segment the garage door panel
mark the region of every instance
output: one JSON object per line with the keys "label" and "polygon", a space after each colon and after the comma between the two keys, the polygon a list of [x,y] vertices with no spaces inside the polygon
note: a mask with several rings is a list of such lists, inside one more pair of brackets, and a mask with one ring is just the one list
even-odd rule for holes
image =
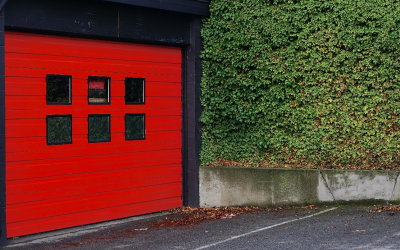
{"label": "garage door panel", "polygon": [[[135,145],[139,146],[150,143],[157,143],[176,142],[181,140],[181,135],[179,129],[171,130],[146,131],[146,139],[130,140],[125,140],[125,132],[116,132],[111,134],[111,141],[113,145],[110,145],[110,142],[95,143],[88,142],[87,134],[82,134],[72,133],[73,140],[72,144],[79,147],[86,147],[95,148],[107,146],[135,146]],[[47,145],[46,139],[46,135],[38,136],[34,136],[30,135],[29,137],[22,137],[18,136],[12,137],[6,137],[6,141],[8,145],[6,152],[10,153],[17,152],[35,151],[52,150],[59,150],[70,149],[71,144]],[[46,132],[37,130],[38,134]],[[82,129],[82,133],[87,132]],[[19,142],[24,141],[23,145]],[[37,131],[32,129],[28,131]],[[36,149],[33,145],[37,145]]]}
{"label": "garage door panel", "polygon": [[180,150],[165,150],[162,152],[158,151],[152,152],[146,152],[139,154],[120,154],[116,157],[115,155],[106,157],[99,157],[95,160],[92,160],[93,157],[86,157],[86,159],[72,159],[76,161],[69,159],[65,159],[61,163],[58,161],[53,164],[49,164],[45,161],[40,162],[40,161],[34,163],[37,165],[29,165],[19,162],[6,169],[7,173],[7,180],[18,180],[34,178],[40,178],[53,176],[68,175],[95,172],[112,170],[116,169],[135,168],[155,166],[162,164],[179,164],[181,160]]}
{"label": "garage door panel", "polygon": [[158,119],[161,117],[148,117],[145,121],[149,123],[148,124],[146,128],[150,131],[165,131],[176,130],[181,127],[182,122],[181,119],[176,119],[176,118],[172,116],[169,116],[165,117],[161,118],[163,119]]}
{"label": "garage door panel", "polygon": [[[38,112],[36,118],[44,117],[48,114],[58,114],[57,112],[67,113],[65,112],[70,110],[69,114],[77,115],[77,117],[87,117],[87,114],[94,114],[98,113],[103,114],[108,114],[111,112],[117,116],[124,116],[125,113],[140,113],[136,110],[143,110],[150,111],[154,110],[157,115],[160,116],[159,110],[164,111],[161,115],[173,115],[168,113],[170,109],[172,113],[175,112],[175,109],[181,110],[181,106],[178,100],[174,100],[171,98],[169,98],[173,100],[166,100],[165,102],[158,102],[140,105],[132,106],[126,105],[122,106],[123,100],[120,100],[121,105],[114,104],[108,105],[107,109],[104,109],[104,106],[96,105],[87,105],[87,102],[80,102],[88,108],[84,110],[80,109],[78,104],[69,105],[69,108],[65,106],[58,105],[54,105],[45,110],[46,104],[35,102],[30,103],[32,110],[27,107],[28,104],[18,104],[18,101],[11,101],[8,103],[16,104],[14,108],[7,111],[11,112],[15,110],[17,111],[19,110],[23,111],[26,110],[31,111]],[[43,116],[42,111],[49,111]],[[122,109],[118,107],[124,107],[122,112],[117,112]],[[30,119],[35,118],[33,115]],[[147,114],[149,112],[142,112]],[[45,97],[39,97],[42,99]]]}
{"label": "garage door panel", "polygon": [[[26,78],[24,77],[43,78],[48,74],[63,75],[74,75],[74,78],[87,79],[88,76],[95,76],[97,75],[104,76],[103,72],[99,71],[72,70],[44,69],[33,69],[27,68],[23,69],[19,68],[6,67],[5,69],[6,77],[17,77]],[[148,81],[157,82],[169,82],[180,83],[182,79],[181,75],[177,75],[157,74],[157,72],[151,74],[137,73],[139,72],[131,73],[125,73],[107,72],[107,77],[111,77],[111,79],[118,79],[122,80],[126,77],[139,78],[144,78]]]}
{"label": "garage door panel", "polygon": [[[87,135],[79,135],[73,134],[74,139],[73,144],[57,145],[47,145],[45,138],[39,137],[20,137],[6,138],[6,142],[8,142],[6,153],[31,152],[37,151],[58,150],[67,150],[74,147],[78,147],[83,150],[86,150],[86,148],[92,148],[103,147],[97,144],[99,146],[92,146],[92,144],[88,142]],[[164,133],[164,130],[161,135],[157,136],[160,132],[159,133],[147,132],[146,137],[147,138],[146,143],[155,143],[159,142],[162,143],[175,142],[180,141],[181,137],[180,131],[176,130],[177,131],[168,131],[168,133]],[[116,142],[118,141],[120,146],[138,147],[145,143],[145,140],[131,141],[125,141],[125,134],[119,134],[112,134],[112,140]],[[22,144],[18,142],[22,139],[26,139],[26,141]]]}
{"label": "garage door panel", "polygon": [[[45,151],[48,153],[58,153],[52,151],[68,150],[78,148],[81,150],[99,149],[98,153],[99,152],[104,152],[103,149],[104,145],[100,145],[96,142],[97,146],[92,146],[92,143],[89,143],[87,139],[87,135],[77,135],[73,134],[74,139],[72,144],[56,145],[47,145],[44,138],[41,139],[40,143],[24,143],[23,145],[16,143],[9,144],[6,149],[6,153],[13,153],[32,152]],[[176,136],[168,133],[170,132],[175,132],[179,133],[179,131],[167,131],[169,132],[161,137],[153,136],[149,133],[146,140],[128,141],[125,140],[125,134],[122,133],[118,134],[112,134],[112,141],[114,141],[113,145],[108,147],[135,147],[127,153],[132,153],[132,150],[136,150],[143,145],[150,143],[172,143],[179,142],[182,135]],[[116,149],[110,149],[109,154],[114,154],[115,150],[121,149],[120,148]],[[12,138],[6,138],[7,141],[14,139],[19,139],[16,137]],[[25,139],[36,138],[42,138],[40,137],[28,137]]]}
{"label": "garage door panel", "polygon": [[[46,119],[22,119],[18,120],[6,120],[7,138],[32,137],[46,137]],[[181,127],[181,122],[180,117],[174,116],[164,116],[162,117],[146,117],[146,132],[169,131],[179,131]],[[87,118],[73,118],[72,123],[72,135],[87,135]],[[111,117],[111,122],[112,134],[121,133],[125,132],[125,117]],[[44,140],[41,140],[42,145],[47,145]],[[165,133],[157,133],[163,135]],[[177,133],[173,133],[174,136]],[[150,137],[150,143],[152,138]]]}
{"label": "garage door panel", "polygon": [[[162,143],[165,144],[170,144],[177,145],[177,147],[171,146],[165,148],[160,146],[159,147],[155,146],[151,150],[143,151],[139,149],[143,146],[137,145],[132,145],[132,147],[136,147],[125,151],[118,151],[119,147],[118,146],[109,151],[111,153],[105,154],[101,154],[97,152],[103,152],[104,148],[98,148],[98,151],[92,151],[88,153],[85,157],[91,157],[101,159],[105,157],[123,157],[124,155],[128,155],[132,154],[136,152],[143,154],[148,152],[153,153],[164,151],[169,151],[180,150],[179,142],[172,142],[170,143]],[[64,150],[62,149],[53,149],[55,150],[41,151],[30,151],[23,155],[37,154],[46,156],[44,157],[37,157],[34,162],[45,162],[52,159],[57,159],[57,157],[50,157],[46,155],[51,154],[55,154],[53,155],[63,154],[59,152]],[[70,162],[74,165],[77,165],[82,163],[81,155],[78,154],[74,155],[69,154],[65,154],[62,160]],[[25,164],[27,163],[19,159],[16,161],[12,161],[7,159],[7,163],[19,163],[19,165]],[[17,153],[6,153],[6,157],[12,158],[19,153],[23,154],[23,152],[19,152]],[[161,160],[159,161],[153,158],[152,162],[156,165],[162,164]],[[85,150],[85,148],[81,148],[78,150]]]}
{"label": "garage door panel", "polygon": [[[7,52],[14,52],[25,53],[23,49],[39,49],[44,53],[32,53],[35,54],[44,54],[51,49],[50,46],[53,46],[54,51],[58,51],[56,55],[76,49],[76,53],[80,53],[84,54],[87,51],[89,56],[91,52],[94,53],[92,57],[99,55],[98,51],[107,52],[111,50],[115,50],[116,59],[124,59],[125,57],[129,58],[137,53],[142,52],[146,55],[147,53],[154,52],[171,56],[176,57],[178,63],[180,63],[180,48],[174,47],[156,46],[144,44],[140,44],[124,43],[108,41],[98,41],[90,39],[72,38],[64,38],[53,36],[50,41],[46,35],[30,34],[28,38],[25,33],[11,32],[7,32],[6,49]],[[132,50],[132,54],[119,54],[123,52],[127,53]],[[29,46],[34,45],[36,46]]]}
{"label": "garage door panel", "polygon": [[[102,164],[117,163],[131,162],[135,162],[148,160],[147,158],[155,157],[153,158],[156,159],[160,158],[165,159],[169,155],[174,158],[179,156],[181,148],[176,149],[160,150],[148,151],[144,152],[138,151],[127,153],[122,153],[102,155],[101,157],[94,157],[86,155],[82,155],[77,157],[64,158],[61,162],[59,159],[31,160],[29,165],[19,161],[13,162],[8,162],[6,166],[7,170],[11,173],[15,171],[25,171],[23,170],[17,170],[21,168],[28,169],[36,169],[38,170],[43,169],[43,170],[51,168],[55,169],[64,167],[71,168],[71,172],[74,167],[83,169],[87,166],[94,164],[101,166]],[[121,168],[125,168],[122,165]]]}
{"label": "garage door panel", "polygon": [[[181,116],[183,110],[179,109],[157,109],[145,108],[142,106],[136,106],[134,110],[130,108],[120,109],[109,109],[108,111],[112,112],[114,116],[118,116],[123,117],[127,113],[145,113],[146,117],[157,116],[159,117],[164,116]],[[6,120],[17,119],[35,119],[39,117],[46,117],[46,115],[50,114],[67,115],[71,114],[70,110],[55,110],[58,112],[50,112],[50,113],[46,110],[35,110],[35,112],[28,110],[6,110]],[[104,114],[108,113],[104,111],[100,112],[102,110],[100,105],[97,105],[97,109],[78,110],[74,110],[73,117],[82,117],[84,118],[88,116],[88,114]]]}
{"label": "garage door panel", "polygon": [[[34,169],[27,171],[22,175],[19,175],[17,171],[17,173],[11,173],[9,179],[11,181],[38,178],[44,178],[57,176],[64,175],[74,175],[97,172],[118,170],[126,168],[139,168],[154,167],[158,167],[160,163],[168,165],[180,164],[178,157],[167,157],[159,159],[153,160],[146,160],[139,162],[131,162],[111,163],[99,165],[89,165],[82,168],[76,168],[76,167],[52,169],[42,171]],[[126,166],[120,166],[124,164]]]}
{"label": "garage door panel", "polygon": [[[98,49],[99,48],[85,45],[61,44],[46,43],[44,47],[42,43],[33,41],[23,41],[15,40],[11,43],[9,43],[6,49],[6,53],[15,53],[15,52],[27,54],[46,55],[52,56],[52,55],[83,58],[99,58],[97,59],[107,58],[116,60],[139,61],[147,62],[154,61],[164,63],[180,64],[181,60],[180,56],[175,53],[166,53],[162,51],[152,51],[150,50],[144,51],[140,49],[133,49],[115,48],[109,47],[100,54],[98,53]],[[21,50],[22,43],[24,45]]]}
{"label": "garage door panel", "polygon": [[[40,55],[22,54],[15,54],[13,53],[8,55],[7,63],[9,68],[32,69],[51,69],[66,70],[70,71],[76,69],[80,69],[84,71],[99,71],[105,73],[109,72],[124,73],[131,73],[152,74],[156,68],[157,70],[157,74],[174,75],[180,75],[181,64],[174,64],[150,62],[122,61],[111,60],[103,59],[81,58],[61,57]],[[79,58],[79,62],[75,60]]]}
{"label": "garage door panel", "polygon": [[7,80],[7,84],[5,87],[5,95],[7,96],[11,95],[16,96],[45,96],[46,94],[46,82],[45,77],[41,78],[33,78],[11,77],[7,77],[6,82]]}
{"label": "garage door panel", "polygon": [[179,197],[181,194],[181,185],[180,181],[175,183],[171,183],[146,187],[128,189],[87,195],[83,195],[78,197],[73,197],[59,198],[50,200],[38,201],[27,203],[11,205],[7,208],[7,213],[10,219],[10,223],[26,220],[38,219],[44,217],[57,216],[61,214],[69,214],[79,212],[89,211],[103,208],[119,206],[131,203],[132,200],[138,203],[150,200],[157,200],[165,198],[170,198]]}
{"label": "garage door panel", "polygon": [[95,47],[101,50],[118,47],[130,49],[139,48],[143,51],[157,51],[165,53],[170,53],[179,52],[179,48],[175,47],[165,46],[156,46],[143,44],[125,43],[118,42],[114,41],[102,41],[91,39],[74,38],[70,37],[56,36],[43,35],[39,34],[25,33],[7,31],[7,41],[11,43],[15,41],[25,41],[27,42],[32,41],[36,41],[42,43],[46,47],[48,43],[63,45],[61,44],[80,45],[86,45],[90,47]]}
{"label": "garage door panel", "polygon": [[[84,127],[79,130],[73,128],[73,139],[72,144],[51,145],[47,145],[46,138],[46,133],[45,128],[43,129],[41,128],[37,130],[33,129],[29,129],[28,132],[24,131],[10,132],[10,137],[6,137],[6,141],[10,141],[11,139],[24,138],[28,139],[33,138],[41,138],[41,141],[35,145],[35,143],[29,143],[30,139],[18,148],[18,144],[14,144],[10,143],[7,147],[6,152],[12,153],[15,152],[38,151],[49,150],[67,150],[75,147],[84,148],[84,147],[95,148],[104,147],[104,144],[110,142],[98,143],[94,144],[88,142],[87,135],[87,124],[86,126],[86,131]],[[173,134],[168,134],[171,132],[179,132],[177,128],[169,130],[162,130],[164,131],[169,131],[161,137],[153,136],[149,131],[149,135],[146,134],[146,140],[126,140],[124,132],[116,132],[111,134],[111,141],[114,146],[140,146],[144,144],[151,143],[157,143],[161,142],[163,143],[180,141],[181,137],[173,136]],[[22,136],[26,133],[26,137]],[[121,125],[121,131],[123,128]]]}
{"label": "garage door panel", "polygon": [[182,176],[180,175],[171,175],[167,176],[163,176],[158,178],[141,179],[122,182],[118,182],[98,185],[82,186],[75,188],[67,188],[56,190],[45,190],[41,192],[25,193],[21,193],[14,195],[7,195],[7,204],[11,204],[24,203],[41,200],[46,200],[58,198],[63,197],[70,197],[82,195],[87,194],[92,194],[109,191],[116,190],[120,190],[139,187],[149,187],[154,185],[158,185],[177,182],[181,182]]}
{"label": "garage door panel", "polygon": [[25,235],[35,233],[39,231],[48,231],[62,228],[66,228],[76,226],[76,221],[80,221],[81,225],[122,218],[126,217],[155,212],[181,206],[181,200],[178,196],[174,198],[163,199],[135,204],[131,204],[110,208],[101,209],[87,212],[76,213],[53,217],[47,217],[35,220],[31,220],[29,224],[23,222],[9,223],[7,230],[7,237],[14,237],[20,235]]}
{"label": "garage door panel", "polygon": [[[137,151],[142,152],[156,150],[161,150],[176,149],[181,148],[181,141],[174,141],[176,142],[148,143],[144,143],[140,145],[134,145],[137,147],[127,147],[124,145],[110,146],[113,144],[109,143],[109,147],[88,148],[85,152],[85,155],[92,156],[102,155],[107,154],[128,153]],[[43,159],[50,159],[61,158],[76,157],[82,155],[82,149],[71,148],[67,150],[55,150],[37,151],[27,152],[7,153],[6,156],[7,162],[22,161],[36,160]]]}
{"label": "garage door panel", "polygon": [[[182,205],[182,141],[181,64],[182,56],[180,48],[104,41],[43,35],[36,35],[14,32],[6,32],[5,58],[6,128],[6,182],[7,236],[10,237],[153,212]],[[72,105],[52,105],[46,103],[46,78],[48,74],[72,76]],[[47,129],[46,119],[47,115],[72,115],[72,144],[47,145],[46,133]],[[92,114],[110,114],[111,142],[88,143],[88,116]],[[101,76],[110,77],[110,105],[88,105],[88,76]],[[127,78],[145,78],[145,104],[125,105],[125,80]],[[145,138],[141,140],[125,140],[125,114],[145,114]],[[102,88],[95,87],[98,92],[101,96]]]}
{"label": "garage door panel", "polygon": [[[46,82],[45,78],[29,78],[9,77],[6,82],[10,83],[6,86],[6,96],[46,96]],[[181,97],[181,83],[154,82],[150,82],[146,81],[146,97]],[[73,86],[73,95],[76,96],[86,97],[87,93],[87,87],[85,84],[87,83],[87,79],[77,79],[72,76]],[[113,96],[124,97],[125,91],[123,84],[114,84],[117,82],[122,82],[125,80],[118,80],[112,79],[112,92]],[[85,86],[76,88],[74,84],[80,84]]]}
{"label": "garage door panel", "polygon": [[[48,190],[71,189],[83,186],[111,185],[115,182],[124,182],[143,179],[157,178],[166,176],[181,175],[180,164],[172,164],[170,165],[164,165],[147,167],[123,169],[117,169],[117,165],[115,165],[115,169],[106,171],[86,173],[62,176],[54,176],[19,180],[7,181],[7,195],[15,195],[25,193],[31,193],[47,191]],[[93,189],[92,193],[98,192],[94,189]]]}
{"label": "garage door panel", "polygon": [[[38,109],[41,110],[45,109],[50,110],[81,110],[82,108],[89,109],[94,109],[94,106],[98,106],[97,110],[98,109],[104,110],[104,105],[89,105],[88,103],[87,96],[74,96],[71,105],[47,105],[45,96],[6,96],[6,101],[8,105],[12,106],[11,110],[34,110]],[[140,105],[144,108],[150,108],[177,109],[181,108],[181,97],[147,97],[146,100],[146,104]],[[122,107],[129,108],[132,110],[136,107],[132,105],[126,105],[125,102],[124,97],[119,97],[113,96],[111,99],[111,103],[108,105],[107,110],[118,109]]]}
{"label": "garage door panel", "polygon": [[[44,137],[14,137],[6,138],[6,141],[11,141],[15,139],[23,138],[28,140],[23,145],[16,143],[12,143],[8,144],[6,149],[6,153],[15,153],[22,152],[41,151],[64,150],[71,149],[75,147],[84,150],[88,148],[100,148],[105,146],[98,143],[94,147],[93,144],[88,142],[87,135],[77,134],[73,134],[73,140],[72,144],[51,145],[47,145],[46,138]],[[112,147],[117,146],[139,147],[144,144],[151,143],[171,143],[180,141],[181,135],[174,136],[174,135],[169,133],[175,132],[176,134],[180,132],[179,130],[168,130],[168,133],[164,134],[159,137],[155,136],[150,132],[146,134],[146,140],[139,140],[125,141],[125,133],[114,133],[111,135],[113,144]],[[33,138],[37,138],[41,139],[39,143],[31,142],[27,139],[35,139]]]}
{"label": "garage door panel", "polygon": [[[34,147],[34,143],[29,143],[29,140],[18,148],[17,149],[17,144],[10,144],[10,148],[7,147],[6,152],[9,153],[21,153],[26,152],[47,151],[52,154],[57,152],[51,152],[54,151],[65,151],[66,155],[71,155],[66,151],[72,150],[75,148],[81,150],[87,150],[87,152],[98,152],[98,154],[111,154],[119,151],[120,152],[132,152],[132,150],[122,150],[121,147],[142,147],[147,148],[147,144],[150,148],[153,144],[157,148],[157,144],[181,142],[181,135],[177,135],[178,130],[173,131],[162,131],[166,132],[161,139],[152,133],[146,133],[146,140],[125,140],[125,133],[111,133],[111,142],[93,143],[88,142],[87,135],[73,134],[73,139],[72,144],[51,145],[47,145],[46,137],[37,137],[42,139],[42,141]],[[8,140],[22,138],[24,137],[11,137],[6,139]],[[105,147],[109,149],[108,153],[106,153]],[[34,137],[26,137],[29,138],[36,138]],[[137,148],[133,149],[137,151]]]}
{"label": "garage door panel", "polygon": [[148,97],[166,97],[164,96],[174,97],[178,96],[181,97],[182,93],[182,89],[180,84],[174,83],[170,83],[167,85],[164,83],[153,82],[155,83],[148,83],[149,87],[146,87],[146,93]]}

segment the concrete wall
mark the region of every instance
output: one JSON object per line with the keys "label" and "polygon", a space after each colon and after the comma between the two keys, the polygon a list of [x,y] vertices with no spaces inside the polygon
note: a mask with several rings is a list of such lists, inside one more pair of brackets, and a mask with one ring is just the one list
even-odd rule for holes
{"label": "concrete wall", "polygon": [[200,167],[200,206],[208,207],[217,206],[241,206],[248,205],[263,206],[286,205],[295,205],[329,203],[376,202],[389,201],[396,202],[400,201],[399,192],[399,171],[362,171],[340,170],[317,170],[283,169],[244,168],[224,167]]}

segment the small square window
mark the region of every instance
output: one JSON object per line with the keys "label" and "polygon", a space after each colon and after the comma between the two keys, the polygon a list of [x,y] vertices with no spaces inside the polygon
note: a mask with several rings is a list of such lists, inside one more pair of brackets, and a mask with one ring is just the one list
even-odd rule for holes
{"label": "small square window", "polygon": [[144,104],[145,102],[145,79],[143,78],[125,78],[125,103],[128,104]]}
{"label": "small square window", "polygon": [[125,136],[126,140],[141,140],[145,139],[145,114],[125,114]]}
{"label": "small square window", "polygon": [[68,144],[72,144],[72,115],[47,115],[46,119],[47,127],[47,135],[46,133],[47,140],[47,144],[50,145]]}
{"label": "small square window", "polygon": [[111,78],[109,77],[105,77],[89,76],[88,79],[88,103],[91,104],[109,104],[110,102],[110,82]]}
{"label": "small square window", "polygon": [[97,114],[95,115],[88,115],[88,141],[91,142],[107,142],[111,141],[110,120],[110,115],[108,114]]}
{"label": "small square window", "polygon": [[46,98],[47,104],[72,104],[71,95],[72,81],[72,77],[67,75],[47,75],[46,78]]}

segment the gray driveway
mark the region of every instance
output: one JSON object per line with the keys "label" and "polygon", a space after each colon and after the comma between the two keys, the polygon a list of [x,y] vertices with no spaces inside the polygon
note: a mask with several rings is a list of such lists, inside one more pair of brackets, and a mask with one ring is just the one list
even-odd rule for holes
{"label": "gray driveway", "polygon": [[182,215],[164,215],[156,217],[110,225],[102,224],[81,228],[79,232],[73,231],[63,230],[50,234],[37,235],[33,237],[22,237],[14,241],[15,244],[3,248],[8,250],[27,249],[137,249],[400,249],[400,211],[369,212],[374,207],[360,206],[327,207],[323,206],[316,209],[294,209],[275,211],[262,211],[244,214],[231,218],[206,221],[198,224],[182,226],[162,226],[156,221],[181,217]]}

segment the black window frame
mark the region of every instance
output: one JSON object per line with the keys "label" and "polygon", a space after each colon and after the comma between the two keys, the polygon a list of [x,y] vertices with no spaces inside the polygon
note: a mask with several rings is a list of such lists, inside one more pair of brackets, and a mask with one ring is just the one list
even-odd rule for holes
{"label": "black window frame", "polygon": [[[87,99],[88,105],[110,105],[111,103],[111,77],[105,76],[88,76],[87,79]],[[104,78],[108,79],[108,102],[90,102],[89,99],[89,80],[94,78],[97,79],[104,79]]]}
{"label": "black window frame", "polygon": [[[50,74],[46,74],[46,104],[49,105],[72,105],[72,75],[66,75]],[[48,93],[49,95],[48,84],[48,78],[51,77],[58,77],[69,78],[69,102],[49,102]]]}
{"label": "black window frame", "polygon": [[[146,90],[146,78],[134,77],[125,77],[124,84],[124,94],[125,105],[142,105],[146,103],[146,94],[145,96]],[[126,98],[127,94],[127,84],[126,84],[128,79],[138,79],[143,80],[143,102],[127,102]]]}
{"label": "black window frame", "polygon": [[[87,131],[87,135],[88,143],[96,143],[107,142],[111,142],[111,114],[88,114],[87,121],[87,126],[88,130]],[[89,138],[89,117],[106,117],[104,116],[108,116],[109,126],[108,132],[109,134],[109,139],[107,140],[99,140],[91,141]]]}
{"label": "black window frame", "polygon": [[[72,144],[73,139],[72,132],[72,114],[70,115],[46,115],[46,141],[47,145],[61,145]],[[71,141],[63,142],[49,143],[49,139],[48,132],[49,132],[48,125],[49,127],[48,119],[52,117],[69,117],[70,119],[70,133]]]}
{"label": "black window frame", "polygon": [[[144,113],[125,113],[124,119],[125,123],[125,139],[126,141],[141,140],[145,140],[146,138],[146,114]],[[128,138],[127,135],[127,116],[143,116],[143,138],[140,137],[136,138]]]}

